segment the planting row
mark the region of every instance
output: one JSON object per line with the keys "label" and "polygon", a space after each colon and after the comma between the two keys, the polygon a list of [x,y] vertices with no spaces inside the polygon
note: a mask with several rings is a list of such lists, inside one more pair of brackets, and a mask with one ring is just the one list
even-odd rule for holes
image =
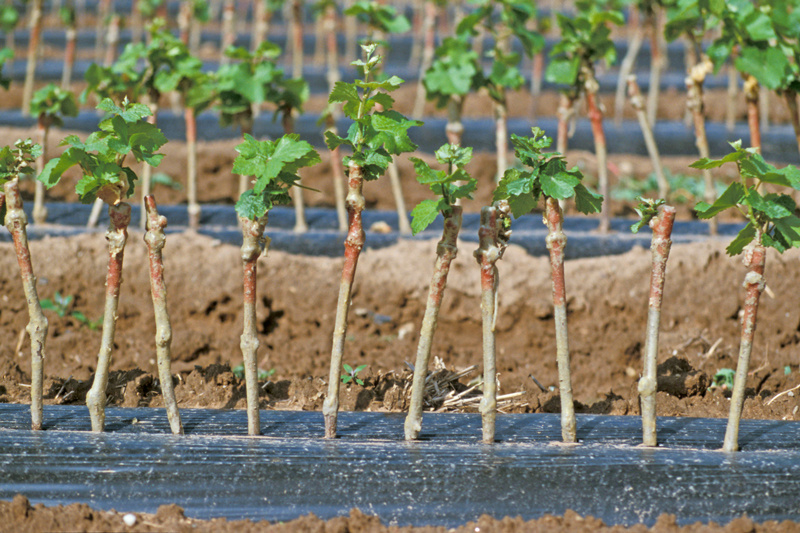
{"label": "planting row", "polygon": [[[512,219],[528,214],[543,202],[552,275],[563,441],[576,442],[570,371],[564,269],[565,238],[561,202],[571,198],[581,213],[601,213],[604,197],[586,188],[579,168],[568,169],[561,153],[546,153],[553,140],[536,127],[530,136],[511,136],[519,166],[505,170],[493,194],[493,205],[482,208],[476,255],[480,270],[484,362],[482,413],[484,442],[494,442],[496,406],[495,331],[498,266],[511,236]],[[110,246],[102,341],[94,380],[87,398],[93,431],[103,431],[109,363],[113,346],[123,260],[131,208],[126,202],[138,177],[129,164],[131,159],[156,167],[164,156],[157,151],[168,141],[151,121],[149,106],[124,100],[120,106],[106,97],[98,107],[108,115],[85,141],[70,135],[62,142],[68,147],[61,156],[46,163],[36,179],[44,186],[53,187],[70,167],[78,167],[82,176],[75,189],[82,201],[107,203],[110,223],[106,238]],[[363,79],[335,84],[328,102],[342,104],[343,113],[354,122],[345,136],[326,131],[326,145],[334,154],[343,147],[350,153],[340,159],[348,178],[347,208],[349,224],[333,335],[329,389],[323,407],[326,438],[336,437],[340,384],[356,377],[358,369],[351,369],[342,377],[343,356],[352,288],[359,256],[365,242],[362,214],[364,207],[363,184],[378,179],[390,170],[394,156],[416,150],[407,130],[420,124],[394,111],[391,93],[403,83],[395,77],[375,82],[382,63],[374,45],[364,45],[364,59],[356,62],[364,71]],[[765,162],[756,147],[743,148],[740,142],[732,144],[734,151],[719,160],[702,158],[691,166],[704,170],[735,162],[741,176],[713,203],[699,202],[696,209],[700,218],[711,219],[728,208],[740,210],[748,222],[727,249],[731,255],[743,254],[748,271],[740,353],[724,450],[737,450],[739,425],[759,297],[764,288],[765,247],[782,251],[800,245],[800,222],[792,196],[778,191],[786,188],[800,190],[800,170],[794,167],[777,168]],[[274,141],[260,141],[248,134],[236,150],[233,172],[242,176],[245,189],[236,205],[243,238],[244,327],[241,339],[247,395],[248,432],[257,435],[260,427],[258,406],[256,292],[257,262],[268,244],[263,235],[271,207],[292,202],[289,191],[300,192],[298,170],[318,164],[321,158],[311,145],[290,132]],[[411,158],[419,183],[430,188],[434,198],[425,200],[413,209],[412,231],[421,232],[441,214],[444,221],[417,353],[410,406],[405,426],[406,439],[416,439],[421,429],[422,398],[439,310],[462,224],[462,200],[469,199],[477,183],[464,169],[473,151],[453,141],[435,152],[441,171],[416,158]],[[32,421],[34,429],[42,428],[42,364],[48,325],[39,303],[26,234],[26,220],[19,191],[19,176],[34,173],[34,161],[42,158],[42,148],[28,140],[0,150],[0,176],[4,181],[4,220],[14,239],[31,318],[28,328],[32,349]],[[661,301],[675,211],[661,200],[641,200],[638,211],[642,219],[631,228],[635,232],[648,225],[653,229],[653,265],[643,373],[639,386],[642,402],[644,443],[656,446],[655,408],[656,362]],[[161,252],[164,247],[166,219],[158,214],[154,197],[148,194],[146,243],[150,251],[151,288],[155,310],[159,375],[172,432],[181,433],[180,417],[171,388],[170,358],[171,326],[168,318]]]}

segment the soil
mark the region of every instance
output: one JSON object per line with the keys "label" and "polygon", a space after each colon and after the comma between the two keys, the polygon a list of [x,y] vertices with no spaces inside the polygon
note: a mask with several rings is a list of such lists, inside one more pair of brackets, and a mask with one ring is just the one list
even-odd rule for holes
{"label": "soil", "polygon": [[525,521],[520,518],[506,517],[500,521],[484,515],[474,522],[469,522],[458,528],[385,526],[375,517],[368,516],[353,508],[349,515],[324,521],[311,514],[285,523],[252,522],[248,520],[230,521],[223,519],[203,521],[186,518],[178,505],[165,505],[159,508],[156,514],[139,513],[128,515],[136,519],[133,526],[127,526],[122,518],[127,515],[113,511],[97,511],[84,504],[75,504],[48,508],[39,503],[33,507],[23,495],[17,495],[12,502],[0,501],[0,518],[6,530],[18,533],[63,532],[83,531],[92,532],[121,532],[228,533],[418,533],[585,533],[589,532],[610,533],[630,532],[635,533],[764,533],[769,532],[792,533],[800,531],[800,523],[769,521],[759,525],[744,515],[723,526],[699,523],[682,527],[675,524],[675,515],[662,515],[651,529],[639,524],[630,528],[619,526],[610,527],[590,516],[584,517],[568,510],[563,517],[547,515],[537,520]]}

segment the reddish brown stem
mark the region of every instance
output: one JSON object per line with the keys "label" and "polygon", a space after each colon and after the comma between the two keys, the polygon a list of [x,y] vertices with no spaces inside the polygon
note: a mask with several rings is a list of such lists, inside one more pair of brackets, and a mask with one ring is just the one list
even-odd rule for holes
{"label": "reddish brown stem", "polygon": [[241,251],[241,256],[243,263],[243,294],[244,320],[243,333],[240,340],[240,345],[243,355],[246,385],[248,424],[248,432],[251,436],[260,434],[260,423],[258,397],[257,351],[259,346],[258,333],[258,324],[256,314],[257,284],[257,261],[266,248],[268,241],[263,235],[267,222],[267,215],[255,220],[240,217],[243,239]]}
{"label": "reddish brown stem", "polygon": [[792,90],[787,90],[782,93],[788,108],[791,122],[794,130],[799,152],[800,150],[800,114],[798,110],[797,93]]}
{"label": "reddish brown stem", "polygon": [[590,68],[584,68],[586,102],[594,140],[597,163],[599,193],[605,198],[601,208],[599,232],[606,233],[610,230],[610,201],[607,164],[607,147],[603,124],[603,113],[597,101],[597,91],[599,87],[593,73]]}
{"label": "reddish brown stem", "polygon": [[101,346],[98,357],[98,361],[92,386],[86,397],[86,403],[90,413],[92,428],[93,432],[102,432],[104,428],[105,412],[105,407],[107,399],[106,390],[108,383],[108,376],[114,340],[117,312],[122,276],[124,249],[128,234],[127,230],[131,217],[131,206],[125,202],[117,205],[110,205],[108,209],[110,224],[106,235],[106,239],[108,243],[109,259],[106,283],[106,295]]}
{"label": "reddish brown stem", "polygon": [[568,148],[569,126],[574,114],[574,98],[563,93],[560,96],[558,111],[557,147],[557,151],[565,157]]}
{"label": "reddish brown stem", "polygon": [[328,394],[323,404],[323,412],[325,423],[325,438],[335,438],[337,431],[337,420],[338,416],[340,375],[347,327],[347,315],[351,300],[351,293],[357,265],[360,254],[365,242],[365,236],[361,215],[365,205],[365,200],[362,192],[363,182],[362,168],[358,165],[351,162],[349,168],[348,184],[350,189],[346,199],[346,204],[349,217],[349,231],[345,243],[344,262],[338,300],[334,329]]}
{"label": "reddish brown stem", "polygon": [[164,276],[164,271],[162,251],[165,245],[166,239],[164,231],[167,225],[167,221],[165,217],[158,214],[156,203],[153,195],[148,195],[145,200],[148,224],[144,240],[148,247],[149,255],[151,295],[154,307],[154,314],[156,329],[155,339],[159,380],[170,426],[173,434],[184,434],[174,392],[171,370],[171,354],[172,330],[167,307],[167,291]]}
{"label": "reddish brown stem", "polygon": [[500,94],[500,99],[494,102],[494,115],[496,126],[497,171],[495,178],[498,183],[508,167],[508,128],[507,124],[508,110],[505,94],[505,89],[501,86],[498,90]]}
{"label": "reddish brown stem", "polygon": [[450,95],[447,105],[448,121],[446,127],[446,134],[449,144],[460,146],[464,129],[462,118],[464,103],[465,98],[461,95]]}
{"label": "reddish brown stem", "polygon": [[187,150],[187,192],[189,227],[196,230],[199,226],[201,207],[198,201],[197,192],[197,173],[196,169],[197,151],[197,134],[196,115],[194,109],[187,107],[184,112],[186,128]]}
{"label": "reddish brown stem", "polygon": [[663,169],[661,164],[659,151],[652,130],[651,124],[648,122],[644,107],[643,101],[635,75],[632,75],[627,78],[628,93],[632,106],[635,108],[640,127],[642,131],[646,146],[652,162],[653,168],[659,187],[659,196],[665,200],[669,193],[669,184],[664,175]]}
{"label": "reddish brown stem", "polygon": [[303,78],[303,60],[304,56],[303,37],[303,4],[301,0],[292,0],[292,25],[291,23],[293,44],[292,47],[292,78]]}
{"label": "reddish brown stem", "polygon": [[26,65],[26,72],[23,90],[22,109],[24,114],[28,113],[33,93],[36,68],[41,37],[42,27],[43,22],[42,9],[43,0],[33,0],[30,12],[30,37]]}
{"label": "reddish brown stem", "polygon": [[189,45],[190,28],[192,17],[192,4],[190,0],[183,0],[180,4],[178,16],[179,36],[181,40],[185,45]]}
{"label": "reddish brown stem", "polygon": [[[36,160],[36,170],[37,174],[41,173],[47,160],[47,145],[50,122],[45,114],[41,113],[38,118],[37,125],[37,132],[39,139],[40,146],[42,147],[42,153]],[[34,224],[45,224],[48,212],[44,204],[45,194],[46,189],[43,183],[37,180],[35,184],[34,204],[32,213]]]}
{"label": "reddish brown stem", "polygon": [[[703,84],[706,77],[713,69],[713,65],[707,56],[703,56],[700,62],[693,67],[686,79],[687,95],[687,106],[692,114],[694,125],[698,152],[701,158],[708,158],[710,154],[705,125],[703,94]],[[716,198],[712,176],[708,169],[704,169],[703,173],[705,186],[704,201],[712,205]],[[716,219],[712,217],[709,221],[709,230],[711,235],[717,235],[717,224]]]}
{"label": "reddish brown stem", "polygon": [[559,389],[561,401],[561,416],[562,440],[567,443],[577,442],[576,433],[576,426],[570,368],[570,357],[569,353],[564,266],[564,250],[567,239],[563,231],[563,217],[559,203],[556,199],[547,197],[545,217],[549,232],[546,240],[550,255],[552,289],[556,335],[557,360],[559,380]]}
{"label": "reddish brown stem", "polygon": [[657,446],[656,417],[657,363],[659,329],[665,279],[666,266],[671,246],[670,239],[675,217],[675,208],[670,206],[663,206],[660,210],[659,214],[650,221],[650,225],[653,230],[651,249],[652,255],[652,261],[647,330],[645,344],[643,368],[643,375],[638,384],[638,389],[641,400],[643,435],[643,442],[645,446]]}
{"label": "reddish brown stem", "polygon": [[415,440],[421,432],[423,401],[433,338],[437,326],[439,313],[450,267],[457,254],[457,240],[462,222],[462,206],[453,206],[451,212],[444,214],[444,226],[443,235],[437,247],[437,259],[435,264],[426,307],[421,329],[415,364],[409,410],[405,423],[405,440]]}
{"label": "reddish brown stem", "polygon": [[743,408],[746,383],[755,331],[759,299],[766,285],[763,275],[765,267],[766,251],[764,246],[759,243],[757,238],[744,250],[743,263],[748,270],[744,283],[745,292],[744,311],[741,324],[741,342],[731,401],[729,417],[722,451],[731,452],[739,450],[738,439],[739,424]]}
{"label": "reddish brown stem", "polygon": [[225,65],[229,63],[230,59],[224,52],[235,43],[235,0],[225,0],[223,6],[221,50],[220,64]]}
{"label": "reddish brown stem", "polygon": [[118,14],[114,14],[111,18],[107,32],[107,46],[104,61],[104,66],[109,67],[113,64],[116,58],[117,48],[119,43],[120,21],[120,17]]}
{"label": "reddish brown stem", "polygon": [[760,154],[761,148],[761,139],[759,97],[759,85],[755,77],[747,75],[744,85],[744,91],[747,107],[748,123],[751,139],[751,147],[756,148]]}
{"label": "reddish brown stem", "polygon": [[64,56],[64,67],[62,73],[61,88],[65,90],[69,90],[72,82],[72,78],[76,56],[76,51],[77,29],[74,25],[70,25],[66,30],[66,40]]}
{"label": "reddish brown stem", "polygon": [[[43,368],[44,352],[48,328],[48,322],[42,311],[38,296],[26,231],[27,218],[23,210],[22,199],[19,190],[18,179],[13,179],[4,185],[4,196],[7,201],[7,210],[4,222],[12,237],[17,257],[29,315],[29,322],[26,328],[31,340],[31,426],[33,430],[41,430],[43,417]],[[0,198],[0,207],[2,207],[3,198]]]}
{"label": "reddish brown stem", "polygon": [[422,55],[422,60],[420,64],[416,96],[412,116],[415,119],[420,119],[424,113],[426,98],[426,90],[423,81],[425,73],[431,65],[434,56],[435,46],[437,7],[433,0],[426,0],[424,8],[425,13],[424,20],[424,45]]}
{"label": "reddish brown stem", "polygon": [[531,119],[535,119],[538,112],[538,99],[541,93],[544,68],[544,52],[538,52],[532,57],[531,86],[531,108],[530,113]]}

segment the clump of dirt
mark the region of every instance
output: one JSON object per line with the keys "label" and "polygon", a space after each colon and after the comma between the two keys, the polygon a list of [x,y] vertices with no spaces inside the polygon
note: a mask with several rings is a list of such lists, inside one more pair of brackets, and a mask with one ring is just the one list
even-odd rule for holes
{"label": "clump of dirt", "polygon": [[589,516],[583,517],[570,510],[562,516],[546,515],[539,519],[526,521],[520,518],[506,517],[499,520],[486,515],[456,528],[434,527],[408,527],[384,526],[377,517],[365,515],[357,509],[351,510],[349,516],[341,516],[325,521],[312,514],[284,523],[255,522],[248,520],[232,521],[217,519],[205,521],[186,518],[181,508],[175,504],[160,506],[155,514],[137,513],[128,515],[129,526],[125,521],[126,514],[113,511],[97,511],[84,504],[49,507],[39,504],[32,506],[26,497],[18,494],[11,502],[0,501],[0,519],[8,530],[20,533],[91,531],[116,532],[160,532],[165,531],[207,533],[335,533],[461,533],[492,532],[537,533],[545,531],[549,533],[621,533],[625,532],[638,533],[793,533],[800,532],[800,523],[768,521],[759,525],[745,515],[723,526],[713,523],[678,526],[674,515],[662,514],[651,528],[642,525],[609,527],[600,520]]}

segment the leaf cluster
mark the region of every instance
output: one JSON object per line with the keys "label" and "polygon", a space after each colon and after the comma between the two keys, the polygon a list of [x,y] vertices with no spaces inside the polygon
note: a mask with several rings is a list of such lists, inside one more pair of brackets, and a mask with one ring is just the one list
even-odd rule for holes
{"label": "leaf cluster", "polygon": [[144,162],[154,167],[159,165],[164,155],[156,152],[168,141],[159,128],[145,120],[152,114],[146,105],[124,101],[120,107],[109,99],[104,99],[97,108],[110,115],[99,123],[99,131],[93,132],[84,143],[75,135],[68,136],[61,142],[61,146],[69,146],[60,157],[49,161],[37,179],[49,188],[57,184],[65,171],[76,165],[81,168],[83,176],[76,186],[76,191],[82,203],[91,203],[98,197],[110,204],[116,204],[132,194],[137,175],[130,167],[123,165],[127,156],[132,155],[136,161]]}
{"label": "leaf cluster", "polygon": [[366,25],[371,29],[370,33],[379,32],[393,34],[399,34],[407,32],[411,29],[410,21],[403,15],[398,13],[396,9],[390,5],[382,4],[372,0],[358,0],[343,12],[348,16],[355,16],[358,21]]}
{"label": "leaf cluster", "polygon": [[634,209],[641,219],[631,226],[631,232],[636,233],[644,227],[648,226],[651,220],[658,215],[658,208],[667,202],[663,199],[654,199],[638,197],[639,205]]}
{"label": "leaf cluster", "polygon": [[16,141],[13,147],[5,146],[0,150],[0,185],[19,176],[30,175],[35,172],[35,160],[42,155],[42,147],[29,139],[21,140]]}
{"label": "leaf cluster", "polygon": [[782,193],[763,193],[762,188],[766,183],[774,187],[788,187],[795,190],[800,190],[800,170],[791,165],[781,169],[775,167],[765,162],[762,156],[753,148],[742,149],[741,140],[731,144],[735,151],[718,160],[704,158],[693,163],[691,167],[701,169],[709,169],[718,167],[726,163],[735,162],[739,170],[740,180],[732,183],[713,204],[699,202],[695,207],[700,219],[709,219],[726,210],[732,208],[739,210],[747,219],[748,223],[726,249],[729,254],[734,255],[741,253],[745,246],[754,240],[767,247],[771,247],[781,252],[793,247],[800,247],[800,219],[796,215],[796,205],[792,196]]}
{"label": "leaf cluster", "polygon": [[62,89],[58,86],[51,83],[35,92],[32,96],[29,110],[32,116],[37,117],[47,125],[63,126],[63,117],[74,117],[78,115],[79,109],[74,93],[71,91]]}
{"label": "leaf cluster", "polygon": [[478,0],[476,9],[462,19],[456,29],[456,35],[460,38],[465,39],[479,35],[479,28],[483,29],[494,39],[494,47],[486,53],[492,60],[492,67],[488,75],[481,76],[476,80],[489,91],[490,96],[496,101],[503,101],[503,89],[516,89],[522,86],[524,79],[520,70],[521,55],[515,52],[505,51],[505,43],[508,38],[515,38],[521,42],[524,53],[530,57],[544,48],[544,40],[541,34],[529,28],[528,22],[536,19],[536,9],[534,3],[516,0]]}
{"label": "leaf cluster", "polygon": [[435,170],[419,158],[410,157],[417,175],[417,181],[421,184],[429,186],[431,190],[438,198],[424,200],[412,210],[412,217],[411,228],[414,235],[422,231],[432,223],[440,212],[444,215],[451,213],[455,201],[463,198],[472,199],[472,194],[476,189],[478,182],[465,171],[464,166],[472,159],[472,148],[463,148],[457,145],[447,144],[437,150],[435,154],[437,160],[440,164],[447,165],[447,170]]}
{"label": "leaf cluster", "polygon": [[365,60],[357,60],[351,64],[364,69],[364,80],[356,80],[352,83],[340,81],[336,83],[329,97],[329,103],[343,103],[343,113],[353,121],[344,138],[329,131],[324,132],[328,149],[333,150],[339,146],[349,147],[353,154],[344,158],[345,168],[349,168],[351,162],[361,167],[364,180],[375,180],[385,172],[392,160],[392,155],[414,151],[417,147],[408,136],[408,129],[413,126],[421,126],[422,122],[408,119],[392,109],[394,100],[388,93],[397,89],[404,81],[398,77],[393,76],[383,81],[370,81],[370,73],[379,67],[382,57],[375,54],[376,44],[362,45],[365,55]]}
{"label": "leaf cluster", "polygon": [[[723,19],[722,34],[713,44],[713,49],[720,50],[719,56],[729,55],[738,44],[739,50],[734,62],[738,71],[754,76],[759,83],[771,90],[791,88],[794,92],[800,90],[800,69],[797,64],[800,59],[800,48],[798,44],[800,17],[796,4],[790,8],[787,2],[776,2],[759,6],[739,0],[729,0]],[[716,60],[717,65],[721,65],[721,60]]]}
{"label": "leaf cluster", "polygon": [[0,86],[7,90],[10,87],[11,79],[3,75],[2,71],[4,67],[6,62],[13,59],[13,50],[6,48],[2,48],[4,49],[0,49]]}
{"label": "leaf cluster", "polygon": [[18,23],[20,18],[20,15],[13,3],[4,3],[0,8],[0,28],[5,33],[12,31]]}
{"label": "leaf cluster", "polygon": [[515,149],[515,154],[522,164],[531,170],[511,168],[506,171],[493,194],[493,201],[507,200],[515,219],[533,210],[538,203],[540,197],[547,197],[564,200],[574,196],[577,209],[583,214],[600,213],[603,197],[589,190],[582,183],[583,175],[577,167],[567,170],[564,158],[560,153],[543,153],[552,144],[552,139],[546,136],[541,129],[534,127],[532,131],[532,137],[523,137],[512,134],[512,143]]}
{"label": "leaf cluster", "polygon": [[297,174],[301,168],[315,165],[321,161],[319,155],[308,142],[300,140],[298,134],[288,134],[275,141],[259,141],[246,133],[244,142],[237,146],[236,150],[239,154],[234,162],[233,173],[255,177],[254,187],[242,194],[236,205],[236,210],[239,216],[255,220],[265,215],[273,206],[292,203],[287,191],[301,179]]}
{"label": "leaf cluster", "polygon": [[427,99],[437,99],[437,107],[444,107],[452,96],[457,95],[464,96],[486,85],[478,54],[473,49],[468,39],[464,36],[446,37],[441,45],[435,50],[435,57],[429,69],[424,73],[423,82],[426,89]]}
{"label": "leaf cluster", "polygon": [[277,112],[286,115],[295,109],[300,110],[309,97],[309,88],[306,80],[286,78],[282,69],[277,66],[275,60],[281,53],[281,48],[272,43],[264,41],[254,53],[242,47],[230,47],[225,54],[236,61],[220,67],[215,76],[219,99],[217,105],[221,113],[221,122],[224,126],[235,124],[243,126],[245,130],[249,129],[252,119],[252,105],[259,105],[266,102],[271,102],[276,106]]}
{"label": "leaf cluster", "polygon": [[[42,155],[42,147],[38,144],[33,143],[30,139],[20,140],[16,141],[13,147],[5,146],[0,150],[0,185],[5,183],[18,177],[33,175],[35,171],[35,160]],[[4,221],[7,210],[7,206],[5,202],[0,202],[0,225]]]}
{"label": "leaf cluster", "polygon": [[624,17],[613,2],[594,2],[585,0],[576,2],[577,12],[573,18],[557,13],[557,20],[561,33],[561,38],[551,51],[551,60],[545,72],[545,79],[552,83],[570,86],[570,90],[578,91],[583,82],[581,71],[584,66],[592,70],[597,61],[603,60],[608,64],[615,63],[617,55],[616,49],[610,37],[611,29],[609,24],[624,25]]}

